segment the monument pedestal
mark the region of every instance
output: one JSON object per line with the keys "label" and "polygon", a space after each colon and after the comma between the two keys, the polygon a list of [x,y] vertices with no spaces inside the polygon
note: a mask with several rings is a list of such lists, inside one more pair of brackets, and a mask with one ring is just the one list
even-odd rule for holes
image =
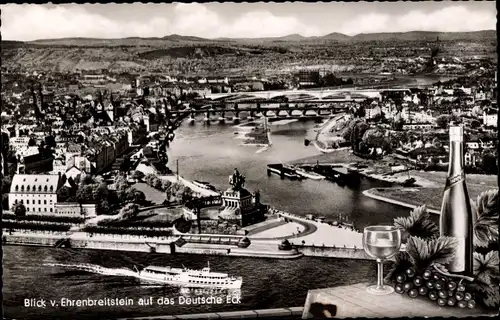
{"label": "monument pedestal", "polygon": [[304,319],[336,317],[337,318],[353,318],[364,317],[368,318],[389,317],[463,317],[491,316],[497,313],[492,312],[490,313],[479,308],[473,309],[453,307],[439,307],[436,302],[421,296],[417,298],[413,299],[405,294],[401,294],[393,293],[389,295],[381,296],[371,295],[365,291],[369,283],[361,283],[354,285],[312,290],[309,291],[306,300],[302,318]]}

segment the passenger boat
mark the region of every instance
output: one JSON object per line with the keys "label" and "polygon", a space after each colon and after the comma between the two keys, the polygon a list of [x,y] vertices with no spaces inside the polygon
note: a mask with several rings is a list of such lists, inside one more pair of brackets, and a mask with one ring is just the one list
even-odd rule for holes
{"label": "passenger boat", "polygon": [[194,179],[193,184],[201,188],[212,191],[217,191],[217,190],[214,186],[207,182],[195,180]]}
{"label": "passenger boat", "polygon": [[138,272],[138,277],[142,280],[149,282],[163,283],[167,284],[176,285],[183,287],[204,288],[213,288],[236,289],[241,288],[242,282],[242,277],[229,276],[228,274],[224,273],[211,272],[209,266],[204,268],[201,270],[195,270],[184,268],[177,268],[153,266],[149,266]]}
{"label": "passenger boat", "polygon": [[296,174],[297,174],[303,177],[314,180],[322,180],[326,178],[326,177],[317,173],[310,171],[306,171],[305,169],[297,167],[295,170]]}

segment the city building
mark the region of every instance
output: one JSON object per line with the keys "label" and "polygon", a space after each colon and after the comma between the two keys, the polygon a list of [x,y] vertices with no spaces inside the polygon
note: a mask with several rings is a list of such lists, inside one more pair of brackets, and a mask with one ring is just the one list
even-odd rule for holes
{"label": "city building", "polygon": [[82,204],[74,202],[63,202],[61,203],[56,203],[54,207],[56,215],[61,216],[65,216],[78,217],[83,216],[86,218],[91,218],[97,216],[96,209],[96,204]]}
{"label": "city building", "polygon": [[298,72],[297,72],[294,76],[297,83],[300,87],[317,86],[320,82],[320,73],[319,71],[307,70],[302,70]]}
{"label": "city building", "polygon": [[34,214],[38,215],[43,214],[54,214],[54,209],[57,202],[57,192],[60,187],[62,187],[62,181],[59,175],[35,174],[17,174],[13,176],[10,192],[8,196],[9,209],[16,203],[22,203],[26,208],[26,214]]}
{"label": "city building", "polygon": [[487,127],[497,127],[498,123],[498,110],[493,108],[486,108],[483,112],[483,125]]}

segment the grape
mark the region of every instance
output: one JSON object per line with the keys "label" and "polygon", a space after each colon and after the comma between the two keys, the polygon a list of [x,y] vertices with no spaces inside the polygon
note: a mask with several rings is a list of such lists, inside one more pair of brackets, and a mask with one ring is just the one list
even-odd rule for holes
{"label": "grape", "polygon": [[433,277],[433,278],[435,281],[439,281],[441,278],[442,277],[438,274],[434,274]]}
{"label": "grape", "polygon": [[415,276],[416,272],[414,268],[408,268],[406,271],[406,273],[407,277],[412,278]]}
{"label": "grape", "polygon": [[455,298],[451,297],[447,299],[447,304],[450,306],[455,306],[457,302],[457,300]]}
{"label": "grape", "polygon": [[445,277],[441,277],[440,280],[444,283],[446,284],[448,281],[449,280]]}
{"label": "grape", "polygon": [[428,280],[432,278],[432,271],[428,269],[426,270],[425,270],[422,277],[426,280]]}
{"label": "grape", "polygon": [[418,290],[420,295],[427,295],[429,291],[427,287],[421,286],[423,287],[419,287]]}
{"label": "grape", "polygon": [[438,292],[438,296],[443,299],[449,298],[448,297],[448,292],[443,290],[439,290]]}
{"label": "grape", "polygon": [[445,283],[439,280],[437,281],[436,281],[434,286],[437,290],[441,290],[444,289]]}
{"label": "grape", "polygon": [[467,301],[472,300],[472,295],[468,292],[467,291],[464,295],[464,300]]}
{"label": "grape", "polygon": [[455,291],[453,290],[448,290],[448,296],[450,297],[454,297],[455,295]]}
{"label": "grape", "polygon": [[413,284],[410,282],[406,282],[403,287],[405,291],[408,291],[412,289],[413,288]]}
{"label": "grape", "polygon": [[404,293],[404,289],[402,284],[396,284],[395,288],[395,292],[400,294]]}
{"label": "grape", "polygon": [[465,296],[466,295],[462,292],[456,292],[455,297],[458,301],[460,301],[464,300]]}
{"label": "grape", "polygon": [[463,284],[459,284],[457,287],[457,291],[461,291],[462,292],[466,290],[465,286]]}
{"label": "grape", "polygon": [[404,283],[406,280],[406,276],[404,275],[398,275],[396,278],[396,282],[400,283]]}
{"label": "grape", "polygon": [[467,303],[468,308],[472,309],[476,307],[476,302],[473,300],[469,300]]}
{"label": "grape", "polygon": [[439,306],[443,306],[447,305],[447,300],[442,298],[438,298],[440,299],[437,299],[437,302]]}
{"label": "grape", "polygon": [[411,289],[410,291],[409,289],[408,296],[411,296],[409,297],[414,298],[418,297],[419,293],[417,289]]}
{"label": "grape", "polygon": [[414,285],[418,287],[421,286],[424,282],[424,281],[420,276],[416,276],[413,280]]}
{"label": "grape", "polygon": [[433,289],[435,286],[435,284],[433,280],[428,280],[426,283],[426,287],[429,289]]}
{"label": "grape", "polygon": [[466,308],[468,305],[466,301],[459,301],[458,303],[458,307],[461,308]]}
{"label": "grape", "polygon": [[438,294],[437,292],[433,290],[434,291],[430,291],[429,294],[429,298],[434,301],[438,299]]}
{"label": "grape", "polygon": [[457,288],[457,283],[453,281],[449,281],[451,282],[448,282],[447,287],[448,285],[448,289],[452,290],[456,290]]}

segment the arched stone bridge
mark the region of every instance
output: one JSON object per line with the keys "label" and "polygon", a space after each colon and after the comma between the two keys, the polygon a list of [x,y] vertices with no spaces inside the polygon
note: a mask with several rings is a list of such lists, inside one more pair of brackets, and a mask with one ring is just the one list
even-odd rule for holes
{"label": "arched stone bridge", "polygon": [[257,116],[270,116],[271,112],[276,116],[297,117],[330,115],[347,111],[353,105],[366,99],[362,99],[340,99],[333,101],[309,101],[305,102],[295,101],[286,101],[286,99],[264,100],[249,100],[242,102],[200,100],[194,103],[188,108],[180,110],[169,111],[169,116],[175,118],[180,118],[184,119],[189,116],[193,120],[199,114],[205,115],[205,121],[208,121],[212,115],[219,114],[219,120],[225,120],[227,113],[232,113],[235,120],[239,120],[240,112],[248,112],[250,120]]}
{"label": "arched stone bridge", "polygon": [[247,92],[225,93],[210,94],[205,97],[212,100],[227,99],[261,99],[270,100],[282,97],[286,97],[290,100],[300,99],[303,100],[318,100],[322,101],[342,98],[349,99],[353,97],[365,99],[368,98],[380,98],[380,91],[371,89],[335,89],[331,90],[287,90],[265,91]]}

